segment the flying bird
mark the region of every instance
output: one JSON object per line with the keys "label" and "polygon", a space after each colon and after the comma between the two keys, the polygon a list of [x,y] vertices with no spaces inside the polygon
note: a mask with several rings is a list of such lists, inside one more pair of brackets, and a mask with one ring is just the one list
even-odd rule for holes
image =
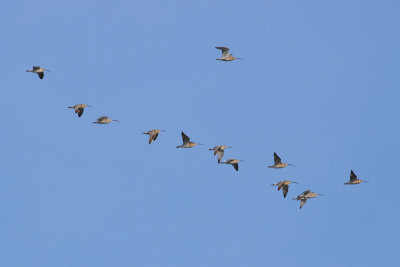
{"label": "flying bird", "polygon": [[294,166],[293,164],[283,163],[282,164],[281,159],[274,151],[274,165],[270,166],[267,167],[272,168],[273,168],[277,169],[286,167],[287,166]]}
{"label": "flying bird", "polygon": [[182,131],[181,134],[183,142],[183,144],[176,147],[177,148],[191,148],[197,145],[201,145],[203,144],[194,143],[196,142],[191,142],[189,137]]}
{"label": "flying bird", "polygon": [[162,132],[166,132],[163,130],[158,129],[155,129],[145,132],[142,133],[145,134],[149,135],[149,144],[150,144],[157,139],[159,133]]}
{"label": "flying bird", "polygon": [[236,59],[242,59],[240,58],[234,57],[233,55],[229,53],[229,48],[225,47],[216,47],[214,48],[218,49],[222,51],[222,57],[217,59],[217,60],[222,61],[232,61]]}
{"label": "flying bird", "polygon": [[223,164],[231,164],[234,168],[237,172],[239,168],[239,167],[238,163],[241,162],[245,162],[245,161],[238,159],[229,159],[223,162],[220,163]]}
{"label": "flying bird", "polygon": [[43,79],[44,75],[44,71],[48,71],[51,72],[50,70],[43,68],[42,68],[39,66],[33,66],[32,70],[26,70],[26,72],[30,72],[35,73],[39,76],[40,79]]}
{"label": "flying bird", "polygon": [[296,182],[286,180],[282,180],[284,181],[281,181],[275,184],[272,184],[272,186],[278,186],[278,192],[281,188],[283,193],[284,198],[286,198],[288,192],[289,186],[290,183],[294,183],[299,184]]}
{"label": "flying bird", "polygon": [[78,105],[70,106],[67,108],[72,108],[76,111],[74,112],[77,113],[78,117],[81,117],[84,111],[84,108],[87,107],[91,107],[90,105],[84,104],[76,104]]}
{"label": "flying bird", "polygon": [[301,194],[299,195],[295,198],[292,199],[297,200],[301,200],[300,209],[304,206],[307,200],[307,199],[314,198],[318,195],[323,196],[322,194],[318,194],[313,192],[310,191],[312,190],[306,190]]}
{"label": "flying bird", "polygon": [[227,148],[232,148],[228,146],[218,145],[220,146],[216,146],[208,150],[213,151],[214,151],[214,157],[217,153],[218,155],[218,163],[220,163],[222,159],[224,154],[224,150]]}
{"label": "flying bird", "polygon": [[92,123],[103,124],[107,124],[113,121],[119,122],[119,120],[115,120],[110,118],[106,116],[101,116],[103,117],[100,117],[97,119],[98,120]]}
{"label": "flying bird", "polygon": [[363,182],[368,183],[367,181],[363,181],[363,180],[357,178],[357,177],[353,171],[354,170],[351,170],[350,175],[350,180],[347,182],[343,184],[348,185],[352,185],[359,184]]}

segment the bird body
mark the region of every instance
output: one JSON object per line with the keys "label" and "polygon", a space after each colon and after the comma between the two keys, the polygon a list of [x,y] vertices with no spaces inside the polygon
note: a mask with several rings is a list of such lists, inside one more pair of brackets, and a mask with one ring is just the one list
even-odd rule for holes
{"label": "bird body", "polygon": [[243,160],[237,159],[229,159],[223,162],[219,162],[222,164],[231,164],[234,168],[237,172],[239,168],[238,163],[240,162],[244,162]]}
{"label": "bird body", "polygon": [[44,71],[48,71],[51,72],[50,70],[43,68],[42,68],[39,66],[33,66],[32,70],[26,70],[26,72],[30,72],[35,73],[39,76],[40,79],[43,79],[44,75]]}
{"label": "bird body", "polygon": [[283,163],[282,164],[281,159],[274,151],[274,165],[268,166],[269,168],[273,168],[278,169],[283,168],[287,166],[295,166],[292,164],[287,163]]}
{"label": "bird body", "polygon": [[363,182],[368,183],[367,181],[364,181],[360,179],[358,179],[354,172],[351,170],[350,176],[350,180],[347,182],[343,184],[348,185],[352,185],[359,184]]}
{"label": "bird body", "polygon": [[92,123],[103,124],[107,124],[113,121],[115,121],[119,122],[119,120],[114,120],[106,116],[101,116],[103,117],[100,117],[97,119],[98,120]]}
{"label": "bird body", "polygon": [[76,111],[74,112],[77,113],[78,117],[81,117],[84,111],[84,108],[87,107],[91,107],[90,105],[84,104],[76,104],[78,105],[70,106],[67,108],[72,108]]}
{"label": "bird body", "polygon": [[218,163],[220,163],[222,159],[224,154],[224,150],[227,148],[232,148],[228,146],[218,145],[220,146],[216,146],[208,150],[213,151],[214,151],[214,157],[217,153],[218,155]]}
{"label": "bird body", "polygon": [[307,200],[307,199],[314,198],[319,195],[322,196],[323,196],[322,194],[318,194],[313,192],[310,191],[312,190],[306,190],[301,194],[299,195],[295,198],[292,199],[297,200],[301,200],[300,209],[304,206]]}
{"label": "bird body", "polygon": [[145,132],[142,133],[145,134],[149,135],[149,144],[150,144],[157,139],[159,133],[162,132],[166,132],[163,130],[158,129],[155,129]]}
{"label": "bird body", "polygon": [[191,148],[197,145],[201,145],[203,144],[194,143],[196,142],[191,142],[189,137],[182,131],[181,134],[183,142],[183,144],[176,147],[177,148]]}
{"label": "bird body", "polygon": [[278,192],[281,188],[283,193],[284,198],[286,198],[288,192],[289,186],[290,183],[294,183],[299,184],[296,182],[286,180],[282,180],[284,181],[281,181],[275,184],[272,184],[272,186],[278,186]]}
{"label": "bird body", "polygon": [[229,48],[225,47],[216,47],[214,48],[218,49],[222,51],[222,57],[217,59],[217,60],[222,61],[232,61],[236,59],[242,59],[240,58],[234,57],[233,55],[229,53]]}

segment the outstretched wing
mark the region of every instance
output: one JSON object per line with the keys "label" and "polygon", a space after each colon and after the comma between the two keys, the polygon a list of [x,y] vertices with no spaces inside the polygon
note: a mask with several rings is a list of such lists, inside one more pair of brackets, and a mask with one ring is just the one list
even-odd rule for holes
{"label": "outstretched wing", "polygon": [[183,144],[187,144],[190,143],[190,138],[182,131],[181,135],[182,135]]}
{"label": "outstretched wing", "polygon": [[284,185],[284,183],[283,182],[279,182],[278,185],[278,192]]}
{"label": "outstretched wing", "polygon": [[230,55],[229,52],[229,48],[225,47],[216,47],[216,49],[218,49],[222,51],[222,57],[228,57]]}
{"label": "outstretched wing", "polygon": [[78,114],[78,117],[81,117],[84,111],[84,108],[81,107],[81,108],[76,109],[75,112],[76,113]]}
{"label": "outstretched wing", "polygon": [[43,72],[39,72],[37,73],[40,79],[43,79],[44,75],[44,73]]}
{"label": "outstretched wing", "polygon": [[306,202],[307,199],[303,198],[305,199],[301,199],[300,209],[303,207]]}
{"label": "outstretched wing", "polygon": [[289,186],[288,185],[284,185],[282,189],[284,198],[286,198],[288,191]]}
{"label": "outstretched wing", "polygon": [[281,164],[281,159],[274,151],[274,161],[275,165],[280,164]]}
{"label": "outstretched wing", "polygon": [[218,153],[218,163],[220,163],[223,157],[224,153],[224,151],[223,150],[219,150]]}
{"label": "outstretched wing", "polygon": [[33,66],[33,70],[37,70],[40,69],[40,66]]}
{"label": "outstretched wing", "polygon": [[238,166],[238,163],[234,163],[236,164],[232,164],[232,165],[235,169],[237,172],[239,168]]}
{"label": "outstretched wing", "polygon": [[158,133],[153,133],[155,134],[150,134],[149,137],[149,144],[150,144],[157,139],[158,135]]}
{"label": "outstretched wing", "polygon": [[218,153],[219,149],[219,146],[214,146],[214,148],[210,149],[214,151],[214,156]]}
{"label": "outstretched wing", "polygon": [[357,180],[357,177],[353,171],[351,169],[350,177],[350,181],[354,181]]}

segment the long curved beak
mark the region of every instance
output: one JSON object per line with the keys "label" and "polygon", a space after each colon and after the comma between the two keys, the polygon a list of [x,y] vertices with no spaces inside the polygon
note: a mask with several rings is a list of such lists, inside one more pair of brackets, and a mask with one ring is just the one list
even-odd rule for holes
{"label": "long curved beak", "polygon": [[162,132],[167,132],[164,130],[159,130]]}
{"label": "long curved beak", "polygon": [[119,120],[115,120],[114,119],[111,121],[121,122]]}
{"label": "long curved beak", "polygon": [[368,183],[370,182],[368,182],[363,180],[363,182]]}
{"label": "long curved beak", "polygon": [[85,105],[88,107],[92,108],[92,106],[90,105]]}
{"label": "long curved beak", "polygon": [[298,184],[300,183],[296,182],[292,181],[292,183]]}
{"label": "long curved beak", "polygon": [[45,69],[45,71],[52,72],[51,70]]}
{"label": "long curved beak", "polygon": [[241,160],[239,161],[241,162],[245,162],[247,161]]}
{"label": "long curved beak", "polygon": [[287,166],[296,166],[292,164],[291,164],[287,164]]}

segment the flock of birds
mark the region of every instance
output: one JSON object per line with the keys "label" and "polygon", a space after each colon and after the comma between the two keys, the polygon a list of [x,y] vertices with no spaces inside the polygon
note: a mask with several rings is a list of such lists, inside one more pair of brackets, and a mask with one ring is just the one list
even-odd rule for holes
{"label": "flock of birds", "polygon": [[[224,150],[232,147],[221,145],[219,145],[209,149],[209,150],[214,152],[214,156],[218,154],[218,164],[231,164],[237,172],[239,169],[239,162],[244,162],[243,160],[237,159],[227,159],[226,161],[222,161],[224,154]],[[301,201],[300,208],[302,208],[308,199],[315,198],[317,195],[322,196],[324,195],[315,193],[310,190],[307,190],[292,199]],[[181,133],[182,139],[182,144],[177,146],[177,148],[192,148],[198,145],[204,145],[197,143],[191,141],[189,136],[188,136],[183,132]],[[222,57],[216,59],[220,61],[231,61],[242,58],[235,57],[229,52],[229,48],[225,47],[215,47],[222,51]],[[278,191],[282,189],[283,197],[286,198],[289,188],[289,184],[293,183],[297,184],[299,183],[292,181],[284,180],[272,185],[273,186],[277,186]],[[268,167],[270,168],[279,169],[294,165],[287,163],[282,163],[281,159],[274,151],[274,164]],[[149,136],[149,144],[155,141],[160,133],[166,131],[159,129],[154,129],[142,133]],[[355,185],[363,182],[368,183],[368,182],[357,178],[356,174],[351,169],[350,176],[350,180],[343,184],[348,185]],[[81,117],[86,107],[91,107],[90,105],[84,104],[79,104],[72,106],[67,107],[72,108],[79,117]],[[49,70],[36,65],[31,70],[27,70],[27,72],[36,73],[40,79],[44,79],[44,72]],[[101,124],[107,124],[113,121],[119,122],[118,120],[112,119],[106,116],[102,116],[92,123]]]}

